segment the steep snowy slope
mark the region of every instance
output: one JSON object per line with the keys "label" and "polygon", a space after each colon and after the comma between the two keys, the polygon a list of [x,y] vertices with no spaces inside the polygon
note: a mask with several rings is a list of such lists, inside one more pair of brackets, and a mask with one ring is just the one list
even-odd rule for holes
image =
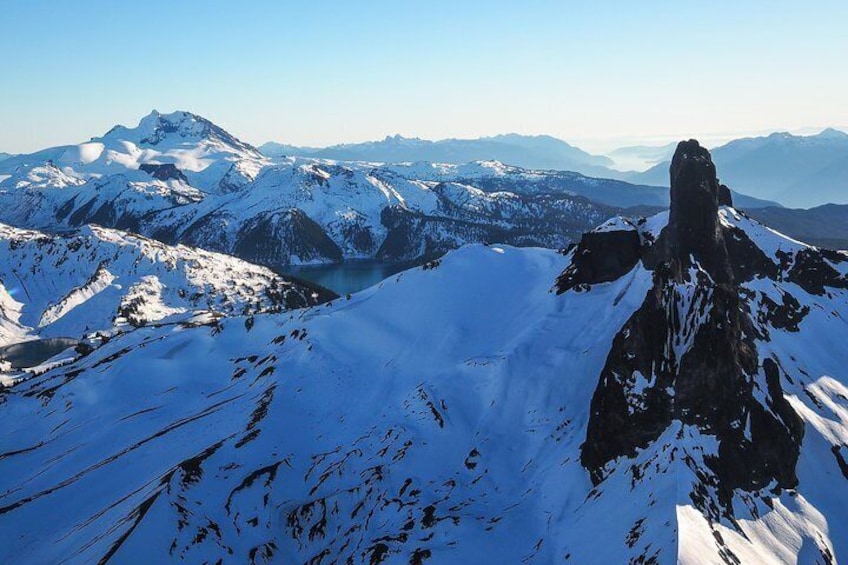
{"label": "steep snowy slope", "polygon": [[161,243],[115,230],[97,227],[85,227],[75,233],[57,236],[0,225],[0,345],[40,337],[82,337],[84,333],[110,329],[116,324],[140,325],[199,310],[230,314],[304,307],[316,302],[313,289],[284,279],[267,269],[231,257],[181,246],[170,247]]}
{"label": "steep snowy slope", "polygon": [[693,142],[681,144],[674,162],[671,212],[638,222],[615,218],[587,235],[566,255],[546,250],[467,246],[431,264],[401,274],[347,300],[287,314],[227,319],[210,326],[144,327],[113,340],[72,366],[22,383],[0,395],[0,533],[0,559],[17,562],[160,562],[179,558],[189,562],[376,563],[829,563],[848,554],[848,353],[841,345],[848,330],[848,256],[811,248],[773,232],[730,207],[706,152]]}
{"label": "steep snowy slope", "polygon": [[768,207],[755,210],[751,210],[752,217],[796,239],[816,245],[833,249],[848,249],[848,205],[827,204],[822,206],[806,209],[796,209]]}

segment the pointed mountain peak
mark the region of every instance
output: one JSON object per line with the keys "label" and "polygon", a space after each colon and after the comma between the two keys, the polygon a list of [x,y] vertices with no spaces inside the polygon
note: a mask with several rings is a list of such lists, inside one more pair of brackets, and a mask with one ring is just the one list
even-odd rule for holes
{"label": "pointed mountain peak", "polygon": [[764,252],[763,242],[780,236],[763,232],[754,238],[739,225],[756,232],[751,223],[735,210],[718,210],[729,190],[719,183],[710,153],[695,140],[680,142],[671,163],[671,206],[666,227],[655,226],[662,217],[630,224],[623,221],[583,236],[572,256],[572,264],[558,277],[558,292],[591,290],[591,286],[621,279],[639,265],[653,272],[652,285],[643,303],[618,333],[599,377],[580,459],[597,485],[608,477],[610,462],[648,447],[675,425],[714,437],[717,447],[700,468],[717,488],[712,504],[727,516],[734,515],[730,501],[735,490],[754,492],[769,485],[791,489],[798,483],[796,471],[804,429],[802,420],[785,399],[778,364],[766,357],[768,348],[759,352],[756,338],[768,341],[769,330],[796,324],[808,313],[797,299],[787,294],[779,313],[750,316],[745,284],[755,279],[796,281],[808,293],[822,295],[825,287],[844,288],[847,284],[820,251],[798,247],[795,257]]}
{"label": "pointed mountain peak", "polygon": [[730,281],[732,269],[729,262],[718,213],[720,205],[732,205],[730,189],[719,182],[710,152],[693,139],[679,143],[673,156],[670,168],[670,209],[668,226],[660,245],[656,249],[655,259],[659,262],[672,260],[680,276],[685,271],[693,259],[701,264],[717,282]]}

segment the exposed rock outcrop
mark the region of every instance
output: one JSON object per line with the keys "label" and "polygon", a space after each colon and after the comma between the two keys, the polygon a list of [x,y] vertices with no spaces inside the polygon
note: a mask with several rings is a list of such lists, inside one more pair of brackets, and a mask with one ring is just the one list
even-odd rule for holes
{"label": "exposed rock outcrop", "polygon": [[188,183],[187,179],[181,170],[174,165],[170,163],[164,164],[144,163],[138,166],[140,170],[149,174],[155,179],[164,181],[169,180],[179,180],[183,182]]}
{"label": "exposed rock outcrop", "polygon": [[559,294],[582,284],[593,284],[615,280],[630,271],[637,263],[640,257],[641,240],[637,229],[630,230],[597,231],[584,234],[575,249],[571,266],[556,280]]}
{"label": "exposed rock outcrop", "polygon": [[[717,452],[703,459],[718,481],[718,493],[726,508],[734,489],[758,490],[770,485],[789,489],[797,483],[795,470],[804,429],[800,419],[784,398],[780,368],[769,358],[761,360],[754,341],[756,331],[739,284],[754,277],[777,277],[779,269],[745,235],[721,225],[718,206],[729,203],[729,189],[719,184],[709,152],[693,140],[680,142],[671,165],[671,205],[668,224],[653,244],[648,237],[634,250],[630,243],[637,232],[618,232],[617,250],[609,254],[613,236],[607,232],[582,239],[571,268],[560,277],[560,292],[582,283],[597,283],[619,278],[639,262],[652,271],[654,280],[642,306],[635,312],[615,338],[593,398],[582,461],[596,484],[604,480],[606,464],[619,456],[633,456],[637,449],[645,448],[676,421],[717,439]],[[814,271],[822,276],[795,277],[818,289],[818,283],[834,283],[836,277],[818,262]],[[805,313],[797,309],[777,320],[785,325],[796,325]],[[799,260],[809,263],[810,259],[799,254]],[[597,258],[609,252],[606,262]]]}

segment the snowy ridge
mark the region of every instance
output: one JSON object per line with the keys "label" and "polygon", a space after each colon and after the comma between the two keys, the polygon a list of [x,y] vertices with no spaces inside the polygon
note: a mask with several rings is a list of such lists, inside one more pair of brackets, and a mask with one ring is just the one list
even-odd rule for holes
{"label": "snowy ridge", "polygon": [[75,233],[57,236],[0,225],[0,345],[37,337],[79,337],[100,330],[109,330],[116,324],[141,325],[165,320],[174,315],[205,310],[228,314],[262,311],[313,304],[312,290],[286,280],[267,269],[231,257],[181,246],[174,247],[124,232],[95,226],[85,227]]}
{"label": "snowy ridge", "polygon": [[[232,168],[236,171],[252,171],[269,163],[256,149],[236,138],[202,117],[186,112],[176,112],[164,115],[154,111],[133,128],[117,126],[103,136],[81,144],[52,148],[29,155],[17,155],[3,161],[3,172],[12,175],[2,185],[20,188],[62,188],[72,185],[81,185],[91,180],[113,175],[124,175],[128,182],[147,183],[151,182],[151,172],[141,170],[142,166],[172,165],[186,177],[186,181],[197,191],[206,192],[227,191],[234,183]],[[243,174],[242,185],[252,178],[250,172]]]}

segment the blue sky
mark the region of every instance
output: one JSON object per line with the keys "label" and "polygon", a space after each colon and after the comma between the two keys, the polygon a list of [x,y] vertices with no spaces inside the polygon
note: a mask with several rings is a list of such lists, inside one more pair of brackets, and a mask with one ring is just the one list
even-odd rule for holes
{"label": "blue sky", "polygon": [[21,152],[98,136],[117,123],[133,125],[154,107],[162,112],[183,109],[204,115],[247,141],[257,144],[272,139],[289,143],[319,145],[379,138],[396,133],[427,138],[470,137],[508,132],[551,134],[593,149],[620,143],[669,141],[684,136],[718,138],[765,131],[848,125],[847,3],[843,1],[592,1],[329,1],[146,1],[142,2],[5,0],[0,11],[0,46],[3,80],[0,84],[0,151]]}

